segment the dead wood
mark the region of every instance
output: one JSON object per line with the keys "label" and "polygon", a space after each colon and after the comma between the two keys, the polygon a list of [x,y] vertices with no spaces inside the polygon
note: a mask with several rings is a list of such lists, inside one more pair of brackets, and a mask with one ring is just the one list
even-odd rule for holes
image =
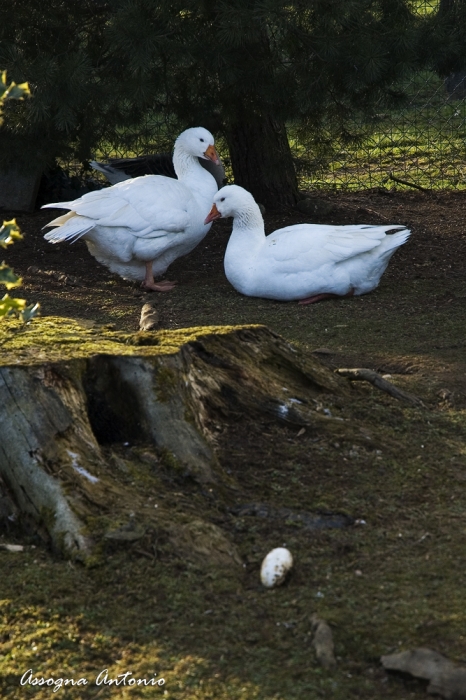
{"label": "dead wood", "polygon": [[159,325],[159,315],[157,309],[151,303],[147,303],[142,306],[140,321],[139,327],[141,331],[148,331],[155,330]]}
{"label": "dead wood", "polygon": [[389,175],[388,179],[389,179],[400,184],[402,184],[419,190],[425,192],[431,192],[431,190],[419,185],[399,178],[395,176],[390,171]]}
{"label": "dead wood", "polygon": [[422,400],[415,396],[398,388],[389,382],[376,372],[366,368],[341,368],[334,371],[339,375],[348,378],[353,381],[365,381],[369,382],[382,391],[386,392],[393,397],[415,406],[426,407]]}
{"label": "dead wood", "polygon": [[[0,475],[10,490],[21,513],[64,555],[91,558],[97,541],[115,543],[143,542],[147,532],[158,527],[185,552],[205,551],[206,532],[217,541],[213,549],[235,559],[234,548],[210,529],[185,519],[178,534],[173,530],[169,513],[160,508],[141,521],[139,514],[148,512],[142,494],[131,487],[130,476],[138,467],[113,453],[112,445],[141,444],[151,446],[175,474],[193,479],[213,497],[221,498],[237,488],[235,479],[223,469],[216,456],[213,426],[227,420],[271,418],[295,425],[329,425],[334,421],[316,410],[323,395],[346,395],[345,383],[313,357],[303,353],[266,328],[261,326],[220,329],[189,329],[143,333],[148,342],[140,345],[140,333],[123,339],[114,334],[84,327],[59,318],[54,342],[49,349],[40,330],[41,322],[49,332],[51,319],[41,320],[22,334],[7,336],[8,343],[26,343],[0,360]],[[67,348],[68,359],[60,360],[60,347]],[[37,334],[37,347],[30,343]],[[99,341],[106,351],[97,351]],[[147,461],[147,451],[140,459]]]}

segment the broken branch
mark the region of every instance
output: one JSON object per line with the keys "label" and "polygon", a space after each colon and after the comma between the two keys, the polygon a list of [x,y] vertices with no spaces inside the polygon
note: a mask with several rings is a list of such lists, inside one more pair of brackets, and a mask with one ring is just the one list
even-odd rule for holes
{"label": "broken branch", "polygon": [[407,181],[406,181],[395,176],[390,171],[389,175],[389,179],[400,184],[402,184],[419,190],[425,192],[429,192],[432,191],[428,189],[417,184]]}
{"label": "broken branch", "polygon": [[352,369],[342,368],[334,371],[341,376],[346,377],[354,381],[368,381],[379,389],[387,393],[393,397],[415,406],[420,406],[425,408],[425,404],[419,398],[414,395],[404,391],[398,388],[383,378],[381,375],[374,371],[366,368],[356,368]]}

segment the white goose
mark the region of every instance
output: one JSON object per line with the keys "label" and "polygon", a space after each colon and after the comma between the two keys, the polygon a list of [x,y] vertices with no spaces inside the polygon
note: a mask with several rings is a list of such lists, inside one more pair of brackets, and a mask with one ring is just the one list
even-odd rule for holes
{"label": "white goose", "polygon": [[153,277],[163,274],[174,260],[190,252],[204,237],[210,228],[204,221],[218,187],[214,177],[201,166],[198,158],[208,159],[218,164],[219,159],[215,149],[213,136],[204,128],[198,127],[185,130],[175,141],[173,160],[178,180],[158,175],[149,175],[124,181],[111,187],[89,193],[74,201],[48,204],[41,208],[70,209],[68,213],[53,220],[47,226],[59,227],[44,236],[51,242],[73,241],[83,237],[91,254],[101,263],[125,279],[142,280],[145,288],[158,291],[170,291],[176,283],[167,280],[156,283]]}
{"label": "white goose", "polygon": [[[309,224],[300,224],[280,229],[266,236],[261,213],[251,194],[239,186],[231,185],[218,190],[212,208],[206,219],[207,224],[220,217],[233,217],[233,229],[226,250],[224,262],[226,277],[236,290],[245,295],[285,301],[298,300],[303,304],[313,303],[330,297],[360,295],[371,291],[376,288],[392,254],[408,239],[411,232],[399,225],[372,226],[368,225],[352,225],[340,226]],[[387,230],[404,229],[387,236]]]}

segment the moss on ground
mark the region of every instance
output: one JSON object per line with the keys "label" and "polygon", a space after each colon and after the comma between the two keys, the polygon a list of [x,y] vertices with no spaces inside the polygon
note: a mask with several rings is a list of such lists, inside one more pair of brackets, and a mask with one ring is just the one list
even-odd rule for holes
{"label": "moss on ground", "polygon": [[[46,316],[26,325],[15,319],[6,319],[0,326],[0,364],[35,364],[39,362],[48,362],[86,358],[97,354],[155,356],[176,353],[183,344],[194,341],[202,335],[215,333],[220,335],[229,333],[236,328],[232,325],[218,326],[199,326],[171,331],[162,330],[145,334],[144,344],[141,344],[140,334],[111,330],[103,326],[90,327],[78,319]],[[169,378],[164,375],[164,387],[168,388]]]}
{"label": "moss on ground", "polygon": [[[104,564],[90,569],[56,559],[30,536],[22,553],[0,550],[0,565],[3,571],[0,610],[0,685],[2,697],[18,700],[32,696],[41,700],[50,697],[51,688],[19,686],[20,676],[31,667],[37,677],[87,679],[90,685],[60,692],[66,697],[119,699],[160,695],[167,698],[287,700],[310,698],[408,699],[426,697],[422,683],[387,677],[377,661],[382,653],[428,645],[457,660],[464,658],[466,613],[464,608],[466,436],[464,409],[438,400],[427,409],[409,408],[367,386],[354,386],[351,398],[338,412],[346,421],[340,433],[318,434],[266,421],[248,425],[236,420],[217,438],[220,461],[241,484],[236,503],[265,502],[300,512],[322,510],[347,513],[365,523],[344,529],[313,532],[285,520],[234,515],[167,463],[166,455],[154,456],[145,446],[120,446],[116,456],[128,471],[120,471],[144,510],[169,514],[174,524],[197,516],[220,525],[237,547],[245,568],[201,566],[176,556],[164,540],[110,543],[102,553]],[[260,562],[270,548],[286,544],[295,555],[295,569],[285,587],[265,591],[259,583]],[[338,668],[331,673],[319,667],[311,643],[311,614],[315,612],[329,621],[334,632]],[[97,686],[94,679],[106,668],[110,679],[131,670],[136,678],[164,677],[164,687]],[[403,376],[403,387],[424,391],[429,385],[410,375]],[[347,423],[358,437],[347,440]]]}
{"label": "moss on ground", "polygon": [[[221,527],[235,544],[246,566],[242,570],[200,566],[175,556],[162,537],[150,548],[144,542],[106,547],[104,566],[86,568],[56,559],[35,540],[5,530],[1,542],[24,542],[26,549],[15,554],[0,548],[1,586],[0,619],[0,695],[11,700],[50,698],[51,688],[19,686],[20,676],[31,667],[38,677],[86,677],[89,686],[59,691],[66,698],[121,700],[157,696],[175,700],[319,700],[402,700],[426,698],[426,683],[386,675],[378,661],[382,654],[427,645],[458,661],[466,659],[466,615],[464,603],[466,560],[466,369],[464,331],[464,212],[465,196],[447,194],[443,197],[371,195],[347,200],[354,213],[324,223],[351,223],[374,220],[373,214],[358,214],[360,205],[381,212],[388,221],[407,223],[413,230],[412,239],[394,257],[379,289],[370,295],[306,307],[241,297],[224,280],[221,262],[230,224],[214,228],[205,243],[169,272],[180,279],[180,288],[155,300],[166,327],[261,322],[308,350],[320,350],[318,356],[330,366],[367,366],[391,375],[393,383],[424,398],[429,408],[409,408],[365,385],[354,386],[349,401],[337,412],[352,429],[352,438],[282,427],[271,421],[233,422],[216,436],[220,461],[240,485],[234,503],[265,503],[299,512],[323,509],[347,513],[366,523],[343,529],[314,532],[281,519],[234,515],[170,464],[169,455],[152,462],[146,446],[119,445],[114,465],[134,486],[147,510],[170,512],[175,522],[199,516]],[[84,278],[84,288],[33,287],[19,252],[12,263],[25,278],[27,297],[40,301],[45,312],[82,317],[102,323],[116,323],[123,334],[135,332],[140,306],[148,297],[121,280],[114,281],[77,246],[60,253],[60,267]],[[270,548],[287,544],[296,561],[290,580],[277,590],[264,590],[259,583],[260,562]],[[315,611],[330,622],[336,646],[337,668],[331,673],[320,668],[311,644],[311,616]],[[110,677],[131,670],[136,677],[150,679],[155,671],[166,680],[162,688],[94,685],[95,677],[107,667]],[[151,476],[134,478],[137,461],[150,464]],[[271,222],[269,230],[295,221],[286,215]],[[58,267],[56,245],[42,258]],[[114,342],[118,349],[129,347],[123,339]]]}

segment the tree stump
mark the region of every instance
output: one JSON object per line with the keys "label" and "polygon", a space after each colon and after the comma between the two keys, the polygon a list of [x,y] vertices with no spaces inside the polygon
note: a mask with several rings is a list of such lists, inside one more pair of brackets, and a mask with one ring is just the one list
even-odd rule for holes
{"label": "tree stump", "polygon": [[[131,334],[93,328],[69,319],[45,317],[25,327],[15,320],[6,322],[0,330],[0,406],[0,477],[7,484],[21,513],[54,547],[67,556],[91,560],[103,539],[137,540],[151,521],[174,537],[168,513],[153,512],[140,524],[136,515],[144,507],[140,495],[132,490],[128,475],[135,466],[117,456],[113,446],[131,442],[154,447],[174,469],[189,474],[200,486],[219,494],[235,487],[234,476],[226,474],[216,456],[211,425],[239,414],[253,416],[266,413],[278,420],[305,426],[329,419],[315,411],[320,395],[345,395],[348,382],[334,374],[313,357],[306,355],[263,326],[198,328]],[[230,552],[232,560],[239,561],[235,551]]]}

